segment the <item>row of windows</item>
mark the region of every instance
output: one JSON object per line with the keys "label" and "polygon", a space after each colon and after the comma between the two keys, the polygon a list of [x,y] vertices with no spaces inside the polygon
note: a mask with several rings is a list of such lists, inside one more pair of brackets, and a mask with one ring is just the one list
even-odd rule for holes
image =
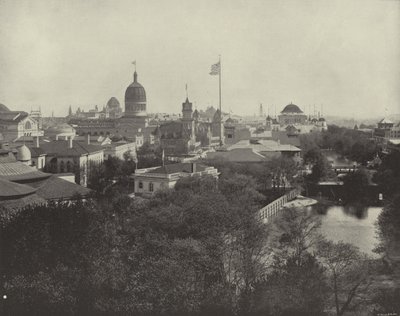
{"label": "row of windows", "polygon": [[[154,190],[154,184],[150,182],[148,185],[148,190],[151,192],[155,191]],[[143,189],[144,185],[143,186],[143,182],[139,182],[139,189]]]}

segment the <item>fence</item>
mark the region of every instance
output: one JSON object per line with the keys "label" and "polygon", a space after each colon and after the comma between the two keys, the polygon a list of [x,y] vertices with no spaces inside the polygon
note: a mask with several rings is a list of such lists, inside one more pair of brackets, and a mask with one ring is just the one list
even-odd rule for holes
{"label": "fence", "polygon": [[267,222],[270,217],[276,216],[286,203],[292,200],[301,193],[298,189],[293,189],[284,195],[270,203],[261,209],[259,211],[259,217],[263,222]]}

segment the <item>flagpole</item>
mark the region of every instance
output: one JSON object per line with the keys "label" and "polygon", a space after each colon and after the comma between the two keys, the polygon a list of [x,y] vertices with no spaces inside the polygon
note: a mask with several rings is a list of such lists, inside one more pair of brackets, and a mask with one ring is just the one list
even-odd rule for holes
{"label": "flagpole", "polygon": [[222,140],[222,135],[223,131],[222,126],[222,108],[221,103],[222,105],[221,98],[221,76],[222,70],[221,59],[221,55],[219,55],[219,101],[220,119],[220,146],[222,146],[223,145]]}

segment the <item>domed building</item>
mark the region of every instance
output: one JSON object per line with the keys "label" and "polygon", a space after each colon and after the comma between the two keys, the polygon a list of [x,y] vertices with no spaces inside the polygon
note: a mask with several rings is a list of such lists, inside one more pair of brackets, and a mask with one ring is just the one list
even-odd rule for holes
{"label": "domed building", "polygon": [[279,123],[281,126],[288,125],[305,125],[307,121],[307,115],[296,105],[291,103],[284,107],[284,108],[281,112],[281,113],[278,117]]}
{"label": "domed building", "polygon": [[137,119],[138,122],[142,122],[146,121],[147,117],[146,106],[146,93],[144,88],[137,80],[138,76],[136,70],[134,73],[134,81],[127,88],[125,92],[125,112],[124,116],[126,117],[133,118]]}
{"label": "domed building", "polygon": [[75,129],[70,125],[66,123],[61,124],[49,127],[45,132],[45,136],[53,140],[65,139],[64,140],[75,137],[76,133]]}
{"label": "domed building", "polygon": [[107,118],[118,118],[122,116],[122,109],[119,102],[117,98],[113,97],[111,97],[107,103],[105,109]]}

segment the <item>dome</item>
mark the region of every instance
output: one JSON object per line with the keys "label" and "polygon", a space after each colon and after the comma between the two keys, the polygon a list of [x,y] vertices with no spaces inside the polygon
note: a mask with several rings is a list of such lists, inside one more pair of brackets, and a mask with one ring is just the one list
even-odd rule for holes
{"label": "dome", "polygon": [[46,130],[46,133],[51,134],[68,134],[75,133],[75,129],[70,125],[66,123],[63,123],[58,125],[50,127]]}
{"label": "dome", "polygon": [[10,111],[5,105],[0,103],[0,112],[10,112]]}
{"label": "dome", "polygon": [[282,111],[281,113],[296,113],[300,114],[304,112],[296,105],[291,103],[292,104],[290,104],[286,106],[285,107]]}
{"label": "dome", "polygon": [[197,109],[195,109],[195,111],[193,113],[193,118],[198,119],[199,117],[199,113]]}
{"label": "dome", "polygon": [[322,117],[321,118],[320,117],[318,121],[323,122],[326,120]]}
{"label": "dome", "polygon": [[31,160],[31,153],[29,149],[26,145],[21,145],[17,150],[17,160],[24,162]]}
{"label": "dome", "polygon": [[130,117],[147,117],[146,110],[146,94],[145,90],[141,84],[137,80],[137,75],[136,70],[134,74],[134,79],[133,83],[128,86],[125,93],[125,116]]}
{"label": "dome", "polygon": [[137,74],[135,71],[134,76],[134,82],[127,87],[125,94],[125,102],[146,102],[146,93],[144,88],[141,84],[137,82]]}
{"label": "dome", "polygon": [[120,104],[117,98],[113,97],[111,97],[107,103],[107,107],[110,108],[119,108],[120,106]]}

